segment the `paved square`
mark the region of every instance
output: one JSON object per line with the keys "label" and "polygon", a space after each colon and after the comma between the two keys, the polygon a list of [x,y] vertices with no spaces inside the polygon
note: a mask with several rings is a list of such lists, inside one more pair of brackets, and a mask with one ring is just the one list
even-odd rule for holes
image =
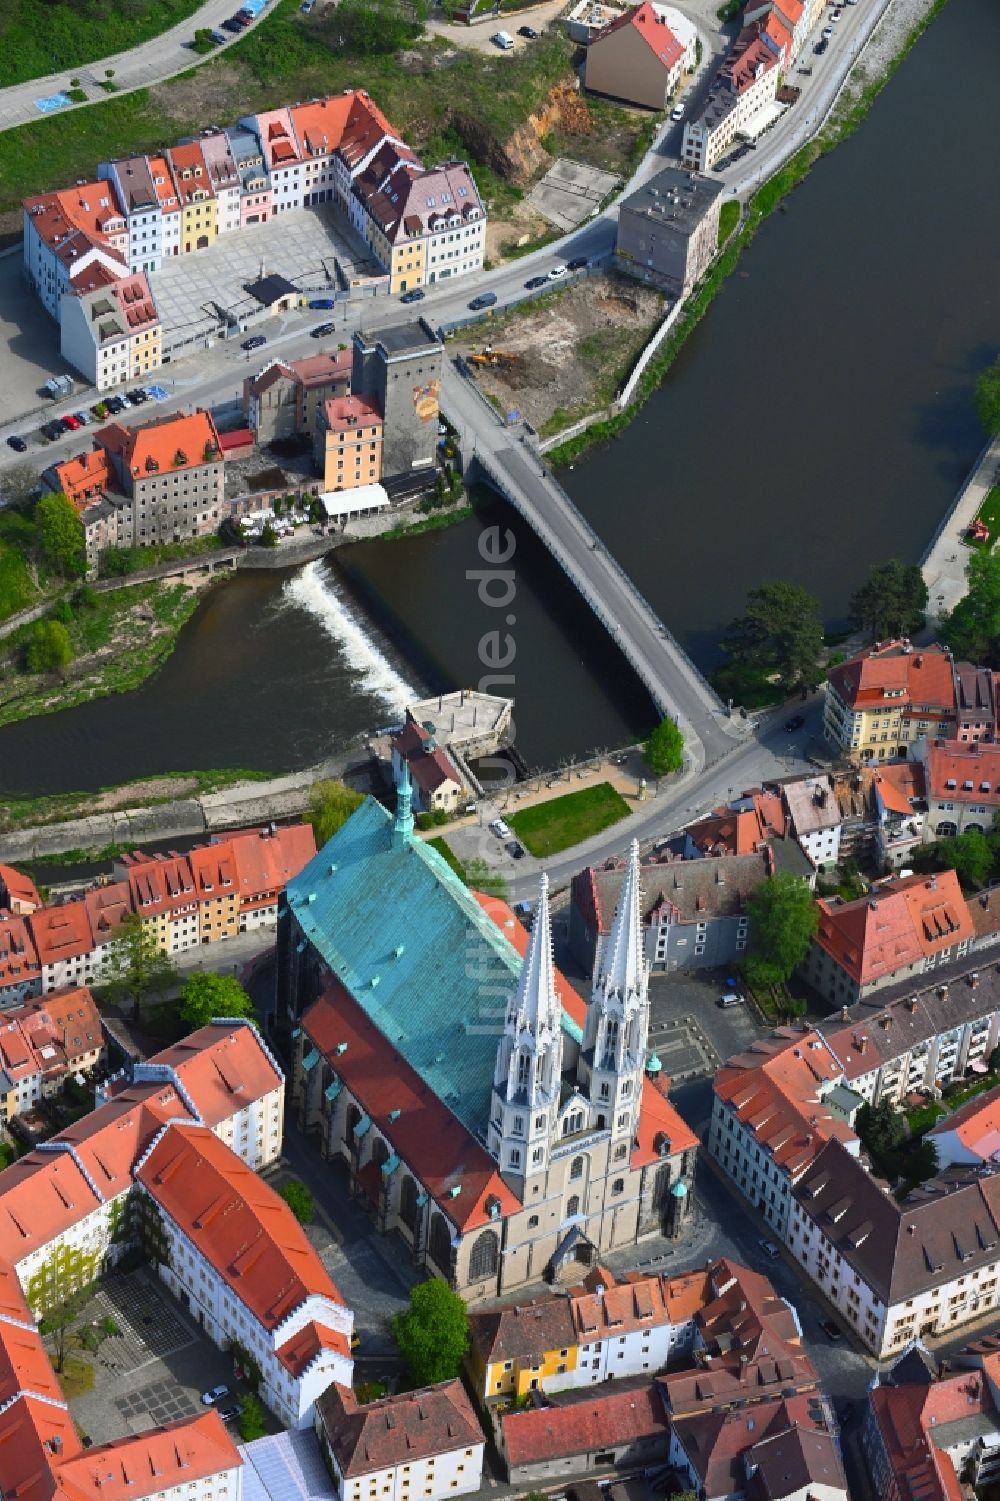
{"label": "paved square", "polygon": [[151,1426],[159,1426],[196,1414],[200,1409],[200,1405],[171,1379],[165,1378],[148,1384],[117,1398],[115,1405],[128,1426],[141,1429]]}
{"label": "paved square", "polygon": [[121,1333],[104,1341],[99,1352],[99,1363],[109,1371],[134,1371],[152,1359],[163,1358],[194,1342],[195,1335],[191,1326],[185,1324],[166,1292],[152,1284],[145,1273],[133,1273],[108,1283],[95,1297],[93,1306],[95,1319],[111,1316]]}
{"label": "paved square", "polygon": [[163,327],[163,350],[175,348],[186,341],[218,332],[220,310],[239,317],[258,312],[261,306],[244,291],[244,284],[257,280],[261,273],[281,275],[305,292],[327,293],[337,288],[337,266],[348,277],[374,267],[366,257],[363,245],[331,206],[293,210],[267,223],[226,234],[206,249],[170,259],[149,277]]}
{"label": "paved square", "polygon": [[573,229],[598,210],[602,200],[621,182],[618,176],[568,158],[559,158],[532,189],[527,201],[529,205],[558,228],[565,230]]}

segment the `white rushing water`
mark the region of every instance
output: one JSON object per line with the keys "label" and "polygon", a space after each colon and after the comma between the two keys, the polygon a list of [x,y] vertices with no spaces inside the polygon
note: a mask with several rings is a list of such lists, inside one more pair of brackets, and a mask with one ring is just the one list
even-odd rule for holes
{"label": "white rushing water", "polygon": [[394,713],[401,714],[407,705],[420,696],[415,687],[402,677],[377,644],[367,633],[363,623],[337,592],[329,573],[320,561],[312,561],[284,584],[283,595],[288,603],[309,613],[339,648],[348,667],[357,674],[364,690],[380,698]]}

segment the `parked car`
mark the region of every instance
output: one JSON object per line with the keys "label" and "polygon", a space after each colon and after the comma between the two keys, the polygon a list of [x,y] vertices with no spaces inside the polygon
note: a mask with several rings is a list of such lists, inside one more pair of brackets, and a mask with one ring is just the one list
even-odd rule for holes
{"label": "parked car", "polygon": [[831,18],[831,23],[838,23],[842,16],[842,12],[839,8],[833,11]]}
{"label": "parked car", "polygon": [[485,292],[480,294],[469,302],[468,306],[470,310],[478,310],[495,305],[497,301],[497,297],[495,293],[491,292]]}
{"label": "parked car", "polygon": [[310,333],[310,337],[317,338],[328,336],[334,333],[335,329],[335,325],[331,322],[324,322],[312,329]]}
{"label": "parked car", "polygon": [[308,304],[309,309],[314,310],[332,310],[336,304],[334,298],[324,298],[311,299]]}
{"label": "parked car", "polygon": [[264,346],[267,341],[265,336],[259,334],[250,337],[242,342],[241,347],[244,351],[252,351]]}
{"label": "parked car", "polygon": [[15,451],[21,453],[25,452],[28,446],[24,438],[18,435],[10,435],[6,440],[7,444]]}
{"label": "parked car", "polygon": [[735,992],[728,992],[719,998],[718,1003],[719,1007],[724,1009],[745,1004],[745,998],[741,993]]}
{"label": "parked car", "polygon": [[509,33],[504,30],[500,30],[493,34],[490,39],[493,44],[501,50],[511,50],[514,46],[514,39]]}
{"label": "parked car", "polygon": [[821,1330],[831,1342],[836,1343],[841,1339],[842,1333],[839,1327],[830,1319],[820,1320],[819,1326]]}
{"label": "parked car", "polygon": [[568,270],[568,266],[564,264],[554,266],[548,271],[548,280],[556,280],[560,279],[566,275]]}
{"label": "parked car", "polygon": [[222,27],[227,31],[234,34],[239,32],[242,28],[240,22],[235,19],[235,17],[230,17],[222,22]]}
{"label": "parked car", "polygon": [[536,275],[527,280],[525,284],[525,288],[531,290],[535,290],[548,284],[548,275]]}
{"label": "parked car", "polygon": [[121,403],[123,408],[129,408],[132,406],[132,402],[127,393],[121,393],[117,398]]}
{"label": "parked car", "polygon": [[507,852],[514,860],[523,858],[525,852],[523,847],[518,840],[513,840],[505,845]]}
{"label": "parked car", "polygon": [[517,34],[529,40],[534,40],[539,38],[540,34],[536,29],[529,25],[524,25],[518,28]]}
{"label": "parked car", "polygon": [[241,10],[235,14],[233,18],[241,29],[247,27],[251,22],[253,18],[249,13]]}
{"label": "parked car", "polygon": [[679,121],[683,118],[684,112],[684,107],[678,103],[671,111],[670,116],[670,121],[675,122]]}
{"label": "parked car", "polygon": [[425,298],[425,291],[421,288],[413,288],[402,295],[400,301],[404,304],[412,304]]}
{"label": "parked car", "polygon": [[832,25],[828,25],[822,29],[822,38],[828,41],[833,35],[833,29]]}
{"label": "parked car", "polygon": [[225,1384],[220,1384],[206,1391],[201,1394],[201,1403],[207,1406],[213,1406],[223,1399],[231,1395],[229,1388]]}
{"label": "parked car", "polygon": [[84,410],[79,410],[73,414],[81,427],[89,424],[90,418],[89,414]]}
{"label": "parked car", "polygon": [[796,714],[786,721],[784,727],[787,732],[791,733],[795,732],[803,727],[805,723],[805,716],[801,714]]}
{"label": "parked car", "polygon": [[219,1409],[219,1415],[222,1420],[227,1423],[235,1423],[238,1419],[240,1415],[240,1410],[238,1406],[234,1405],[230,1405]]}
{"label": "parked car", "polygon": [[512,831],[506,822],[502,818],[498,817],[489,823],[489,830],[497,837],[505,840],[510,838]]}
{"label": "parked car", "polygon": [[127,393],[130,402],[134,405],[143,405],[149,398],[147,392],[141,388],[134,388]]}
{"label": "parked car", "polygon": [[66,431],[75,431],[79,429],[81,424],[78,418],[73,414],[66,414],[61,420],[63,426]]}
{"label": "parked car", "polygon": [[61,421],[53,419],[43,424],[40,430],[49,441],[54,441],[63,435],[64,430]]}
{"label": "parked car", "polygon": [[224,32],[217,30],[213,30],[211,33],[212,40],[217,45],[224,45],[228,40]]}
{"label": "parked car", "polygon": [[829,46],[829,39],[824,36],[814,48],[814,53],[817,55],[821,55],[825,53]]}
{"label": "parked car", "polygon": [[117,415],[124,410],[125,404],[121,397],[117,396],[112,396],[106,399],[105,405],[110,413]]}
{"label": "parked car", "polygon": [[761,1250],[769,1259],[777,1259],[780,1253],[777,1246],[772,1241],[762,1238],[757,1242]]}
{"label": "parked car", "polygon": [[585,256],[577,256],[567,262],[567,270],[572,271],[586,269],[589,264],[589,259]]}

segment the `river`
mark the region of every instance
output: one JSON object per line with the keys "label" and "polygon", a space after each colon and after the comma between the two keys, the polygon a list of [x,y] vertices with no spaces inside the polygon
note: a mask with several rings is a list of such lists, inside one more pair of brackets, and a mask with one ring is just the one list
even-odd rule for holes
{"label": "river", "polygon": [[[570,493],[691,654],[706,668],[718,661],[718,638],[754,583],[787,577],[817,592],[830,625],[842,623],[850,592],[873,562],[918,559],[983,443],[970,404],[974,377],[1000,347],[996,246],[1000,243],[1000,209],[984,103],[995,95],[1000,16],[995,0],[952,0],[880,96],[860,130],[821,163],[761,231],[652,400],[618,441],[587,456],[562,477]],[[365,730],[392,721],[413,693],[481,682],[478,643],[498,627],[511,633],[518,745],[529,764],[546,765],[597,746],[617,744],[646,727],[653,715],[645,693],[530,533],[499,504],[449,529],[395,542],[355,544],[295,575],[246,573],[211,594],[185,628],[169,663],[138,691],[0,729],[0,790],[20,795],[94,787],[166,771],[237,765],[272,770],[304,765],[341,749]],[[469,572],[483,566],[476,544],[485,526],[510,526],[515,538],[515,599],[501,610],[482,602]]]}

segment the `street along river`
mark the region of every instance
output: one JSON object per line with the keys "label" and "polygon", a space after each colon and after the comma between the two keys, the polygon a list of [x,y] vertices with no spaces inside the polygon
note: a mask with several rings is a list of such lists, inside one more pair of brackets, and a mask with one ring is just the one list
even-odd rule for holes
{"label": "street along river", "polygon": [[[562,477],[574,499],[694,658],[708,669],[718,660],[718,637],[754,583],[787,577],[817,592],[830,625],[842,621],[850,592],[873,562],[918,559],[983,443],[970,405],[974,376],[1000,349],[1000,204],[986,102],[995,95],[1000,16],[995,0],[952,0],[899,69],[856,134],[822,161],[762,229],[651,401],[619,440],[588,455]],[[310,763],[395,717],[412,692],[478,684],[486,672],[477,650],[487,632],[509,630],[515,653],[509,666],[520,750],[536,766],[621,741],[648,726],[653,713],[643,691],[535,539],[499,504],[472,520],[407,540],[353,545],[295,575],[246,573],[210,595],[183,632],[171,661],[140,690],[0,729],[0,793],[42,793],[104,785],[164,771],[237,765],[277,770]],[[500,609],[484,597],[478,539],[493,524],[509,525],[515,537],[513,598]]]}

